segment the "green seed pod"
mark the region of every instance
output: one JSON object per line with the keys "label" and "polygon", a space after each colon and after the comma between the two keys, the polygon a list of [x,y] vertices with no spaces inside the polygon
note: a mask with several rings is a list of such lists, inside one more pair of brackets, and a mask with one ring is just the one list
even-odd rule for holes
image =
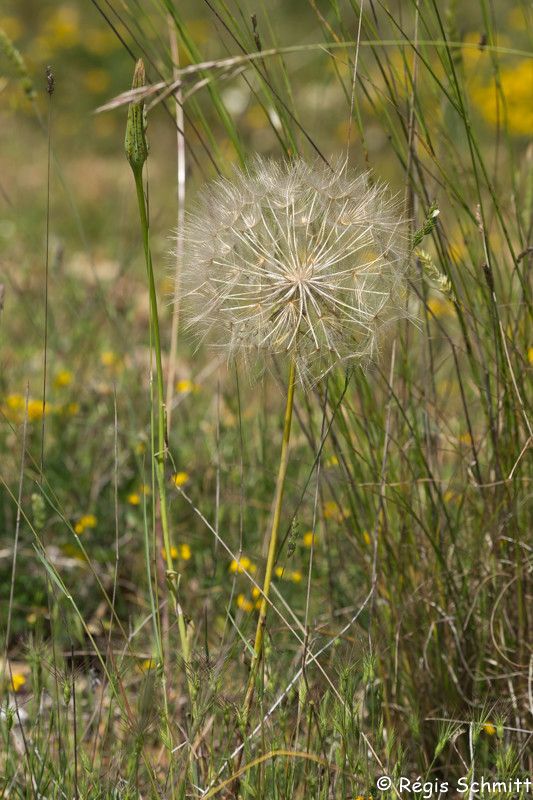
{"label": "green seed pod", "polygon": [[7,733],[9,734],[11,731],[13,726],[14,720],[14,710],[12,707],[8,706],[6,710],[6,716],[5,714]]}
{"label": "green seed pod", "polygon": [[299,522],[297,517],[295,517],[292,522],[288,541],[287,552],[287,558],[290,558],[294,553],[296,549],[296,545],[299,535]]}
{"label": "green seed pod", "polygon": [[[134,173],[140,173],[148,156],[148,148],[145,134],[146,132],[146,122],[144,100],[132,101],[129,106],[125,140],[125,150],[128,161]],[[135,67],[132,85],[132,89],[137,89],[145,86],[145,69],[143,60],[139,59]]]}
{"label": "green seed pod", "polygon": [[31,498],[33,524],[36,531],[40,531],[44,528],[46,521],[46,508],[44,499],[41,493],[36,492],[31,494]]}

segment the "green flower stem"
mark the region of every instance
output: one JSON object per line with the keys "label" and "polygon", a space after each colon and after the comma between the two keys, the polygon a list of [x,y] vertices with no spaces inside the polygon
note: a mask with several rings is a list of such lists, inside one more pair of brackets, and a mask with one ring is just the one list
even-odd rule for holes
{"label": "green flower stem", "polygon": [[272,577],[277,551],[282,505],[288,464],[289,448],[293,409],[296,372],[294,359],[292,360],[290,368],[285,413],[282,445],[276,487],[275,503],[269,542],[267,561],[263,584],[261,601],[255,637],[254,649],[244,704],[244,730],[246,727],[253,698],[258,668],[261,660],[269,597]]}
{"label": "green flower stem", "polygon": [[[167,584],[174,601],[178,624],[178,628],[190,699],[194,709],[195,692],[190,671],[190,649],[183,612],[178,600],[176,580],[177,576],[174,567],[168,516],[165,467],[166,453],[164,383],[161,350],[161,344],[157,300],[149,236],[149,225],[143,181],[143,168],[149,153],[145,135],[146,123],[144,116],[144,104],[141,100],[132,102],[129,107],[125,141],[125,151],[134,176],[143,241],[144,252],[149,288],[150,324],[156,363],[156,380],[158,412],[157,417],[157,451],[154,455],[159,502],[159,511],[164,544],[167,573]],[[145,83],[144,63],[140,59],[136,64],[132,89],[141,88]]]}

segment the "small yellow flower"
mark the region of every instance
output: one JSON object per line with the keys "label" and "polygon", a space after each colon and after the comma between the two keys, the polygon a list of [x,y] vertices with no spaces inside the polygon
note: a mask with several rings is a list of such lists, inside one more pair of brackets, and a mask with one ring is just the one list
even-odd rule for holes
{"label": "small yellow flower", "polygon": [[20,673],[13,673],[11,680],[11,687],[14,692],[18,692],[26,683],[26,679],[24,675]]}
{"label": "small yellow flower", "polygon": [[73,374],[68,370],[61,370],[56,373],[54,380],[54,386],[57,388],[64,388],[69,386],[72,382],[73,378]]}
{"label": "small yellow flower", "polygon": [[136,506],[140,505],[141,499],[139,494],[135,492],[131,493],[127,496],[127,502],[131,505]]}
{"label": "small yellow flower", "polygon": [[237,606],[242,610],[248,613],[252,612],[254,608],[254,604],[250,600],[246,598],[244,594],[239,594],[237,597]]}
{"label": "small yellow flower", "polygon": [[339,465],[339,463],[338,459],[336,455],[332,456],[326,460],[326,467],[331,468]]}
{"label": "small yellow flower", "polygon": [[189,544],[185,543],[180,546],[180,558],[183,560],[190,560],[192,553]]}
{"label": "small yellow flower", "polygon": [[261,592],[259,588],[255,586],[252,589],[252,597],[255,599],[259,598],[261,596]]}
{"label": "small yellow flower", "polygon": [[78,521],[74,527],[75,532],[79,535],[79,534],[83,533],[85,529],[90,528],[95,528],[97,524],[97,518],[92,514],[88,514],[82,516]]}
{"label": "small yellow flower", "polygon": [[366,545],[369,546],[371,545],[372,541],[372,539],[368,531],[365,530],[363,533],[363,539]]}
{"label": "small yellow flower", "polygon": [[180,487],[187,483],[189,479],[189,474],[184,471],[180,471],[172,476],[172,481],[176,487]]}
{"label": "small yellow flower", "polygon": [[[170,553],[172,559],[174,560],[178,558],[179,552],[176,546],[171,546]],[[161,550],[162,558],[166,561],[167,557],[167,553],[165,548],[163,547]]]}
{"label": "small yellow flower", "polygon": [[119,361],[117,354],[112,351],[105,351],[101,353],[100,360],[101,364],[106,367],[113,367],[117,365]]}
{"label": "small yellow flower", "polygon": [[154,658],[150,658],[142,660],[138,665],[139,670],[144,673],[154,669],[157,667],[157,663]]}
{"label": "small yellow flower", "polygon": [[501,69],[499,76],[499,84],[501,91],[505,97],[505,116],[503,120],[499,94],[496,90],[493,82],[485,83],[476,82],[472,84],[471,95],[474,103],[485,119],[490,123],[496,125],[506,121],[509,131],[518,135],[529,136],[533,125],[533,63],[527,58],[514,63],[510,66]]}
{"label": "small yellow flower", "polygon": [[328,501],[324,504],[323,509],[324,517],[328,519],[332,519],[339,523],[346,519],[350,514],[348,510],[342,508],[334,501]]}
{"label": "small yellow flower", "polygon": [[43,416],[43,409],[45,415],[50,412],[52,408],[51,404],[47,403],[44,411],[44,409],[42,400],[37,400],[29,399],[27,408],[28,414],[28,420],[33,421],[40,420]]}
{"label": "small yellow flower", "polygon": [[315,533],[311,530],[305,533],[303,537],[303,545],[310,548],[313,544],[313,540],[316,544],[316,540],[317,538]]}
{"label": "small yellow flower", "polygon": [[284,568],[280,566],[277,566],[274,571],[277,578],[282,578],[284,573]]}
{"label": "small yellow flower", "polygon": [[295,570],[290,573],[289,578],[292,581],[296,583],[300,583],[302,581],[302,577],[303,577],[301,572],[297,570]]}
{"label": "small yellow flower", "polygon": [[187,379],[177,380],[175,388],[177,392],[183,394],[190,393],[196,390],[195,384],[190,380]]}
{"label": "small yellow flower", "polygon": [[245,571],[252,573],[256,571],[256,567],[251,561],[248,557],[243,555],[237,560],[233,559],[230,565],[229,570],[234,573],[242,573]]}
{"label": "small yellow flower", "polygon": [[487,735],[492,736],[496,734],[496,727],[490,722],[486,722],[483,726],[483,730]]}
{"label": "small yellow flower", "polygon": [[14,410],[24,410],[25,406],[25,401],[24,397],[20,394],[11,394],[6,397],[6,404],[9,409]]}
{"label": "small yellow flower", "polygon": [[528,362],[531,364],[533,364],[533,347],[529,347],[528,350]]}

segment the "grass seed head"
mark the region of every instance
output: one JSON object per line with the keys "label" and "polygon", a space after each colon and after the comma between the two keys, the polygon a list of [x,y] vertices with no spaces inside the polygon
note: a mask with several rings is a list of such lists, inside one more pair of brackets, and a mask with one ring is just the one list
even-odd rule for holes
{"label": "grass seed head", "polygon": [[247,171],[235,169],[231,179],[220,178],[209,185],[201,196],[195,212],[189,216],[185,234],[187,253],[183,268],[184,292],[189,326],[233,357],[241,357],[249,366],[263,368],[269,356],[287,355],[295,359],[299,379],[304,383],[315,382],[337,365],[363,364],[374,358],[384,328],[394,319],[406,316],[407,243],[402,216],[386,185],[371,185],[368,174],[350,174],[340,162],[333,169],[319,161],[309,164],[300,159],[283,163],[256,158]]}

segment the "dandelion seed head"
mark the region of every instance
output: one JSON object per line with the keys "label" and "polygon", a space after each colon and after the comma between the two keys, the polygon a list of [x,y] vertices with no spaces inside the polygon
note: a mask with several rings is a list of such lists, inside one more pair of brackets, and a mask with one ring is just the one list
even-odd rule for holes
{"label": "dandelion seed head", "polygon": [[206,339],[226,351],[229,357],[241,357],[251,368],[264,367],[270,356],[286,355],[295,359],[298,377],[304,384],[321,378],[337,365],[366,364],[376,356],[378,345],[387,324],[406,315],[407,243],[404,220],[386,186],[371,184],[368,174],[350,174],[341,163],[332,168],[319,162],[309,164],[300,159],[283,163],[257,158],[246,172],[235,168],[231,179],[220,178],[206,187],[194,212],[189,216],[185,232],[186,256],[183,267],[183,285],[188,326],[200,332],[200,340]]}

